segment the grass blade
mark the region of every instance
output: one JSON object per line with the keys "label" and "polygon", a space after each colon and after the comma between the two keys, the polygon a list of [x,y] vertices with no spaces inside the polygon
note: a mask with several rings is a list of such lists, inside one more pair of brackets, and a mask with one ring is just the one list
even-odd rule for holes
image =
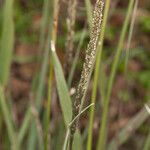
{"label": "grass blade", "polygon": [[28,110],[27,111],[25,117],[23,121],[23,123],[19,131],[18,138],[18,142],[20,146],[22,142],[26,133],[28,128],[29,128],[30,124],[29,124],[31,120],[31,108]]}
{"label": "grass blade", "polygon": [[17,144],[15,140],[16,140],[16,136],[14,126],[12,120],[12,116],[10,114],[12,113],[10,113],[8,108],[7,105],[4,95],[4,91],[2,87],[0,85],[0,105],[4,118],[7,128],[8,132],[8,135],[11,142],[11,144],[14,149],[17,148],[16,144]]}
{"label": "grass blade", "polygon": [[134,26],[135,22],[137,9],[138,5],[138,0],[136,0],[134,6],[133,10],[132,17],[130,25],[128,38],[126,51],[125,64],[125,71],[126,73],[128,64],[129,58],[129,57],[130,53],[129,55],[130,50],[129,52],[130,48],[131,42],[133,31]]}
{"label": "grass blade", "polygon": [[[50,47],[49,48],[50,42],[50,40],[51,38],[56,40],[57,30],[57,22],[58,18],[59,6],[58,4],[59,0],[56,0],[52,2],[53,4],[53,15],[52,19],[50,23],[48,37],[46,47],[44,54],[41,72],[40,75],[40,79],[37,92],[36,99],[36,107],[39,112],[41,110],[41,106],[43,94],[44,84],[44,80],[46,76],[47,72],[48,64],[49,55],[49,51]],[[36,138],[36,134],[37,134],[35,130],[35,127],[32,127],[31,132],[31,134],[29,134],[33,137],[30,137],[31,141],[34,141],[33,142],[32,144],[29,139],[29,149],[30,150],[34,149]]]}
{"label": "grass blade", "polygon": [[65,46],[66,44],[65,50],[66,48],[66,60],[64,65],[65,71],[65,76],[68,78],[69,73],[72,62],[74,51],[73,53],[74,47],[74,42],[75,28],[76,16],[77,0],[68,0],[67,17],[67,37],[66,42]]}
{"label": "grass blade", "polygon": [[51,46],[52,54],[53,62],[55,74],[57,87],[59,97],[62,110],[64,119],[66,125],[68,125],[71,120],[72,113],[72,109],[71,98],[70,98],[66,82],[65,81],[65,80],[62,68],[56,53],[55,50],[55,46],[53,42],[51,42]]}
{"label": "grass blade", "polygon": [[0,77],[0,82],[2,85],[6,85],[8,80],[10,67],[11,63],[13,50],[14,42],[14,29],[13,14],[13,0],[5,0],[3,13],[3,17],[2,32],[2,36],[0,46]]}
{"label": "grass blade", "polygon": [[128,24],[129,24],[130,16],[133,6],[134,2],[134,0],[131,0],[129,3],[126,17],[124,23],[121,33],[121,34],[118,45],[114,60],[113,64],[112,64],[110,77],[108,82],[108,86],[106,96],[104,102],[103,112],[102,117],[102,123],[100,128],[98,141],[97,150],[101,150],[105,149],[106,135],[107,120],[108,116],[109,103],[112,89],[113,84],[117,69],[117,68],[119,61],[120,56],[122,51],[123,41],[124,41],[127,30]]}
{"label": "grass blade", "polygon": [[51,0],[44,0],[43,9],[42,19],[41,26],[40,37],[40,41],[39,39],[40,45],[39,43],[40,50],[43,50],[44,48],[45,40],[46,36],[45,38],[46,34],[46,29],[48,26],[49,20],[48,22],[50,15],[49,17],[49,13],[51,9],[50,8],[51,4]]}
{"label": "grass blade", "polygon": [[[56,80],[57,88],[60,101],[62,112],[66,127],[68,127],[69,124],[71,120],[72,114],[72,109],[71,98],[70,98],[68,89],[67,84],[65,80],[61,64],[60,63],[57,55],[55,51],[55,46],[53,41],[51,41],[51,50],[54,68]],[[79,131],[78,131],[74,139],[74,142],[78,144],[78,148],[82,149],[81,146],[82,148],[81,136]],[[74,148],[77,146],[73,145],[73,149]]]}
{"label": "grass blade", "polygon": [[92,24],[92,11],[93,13],[92,9],[92,5],[90,0],[85,0],[86,10],[87,14],[88,24],[91,32]]}
{"label": "grass blade", "polygon": [[45,119],[44,117],[45,121],[44,124],[45,122],[44,132],[45,138],[44,142],[45,140],[44,146],[45,144],[45,150],[48,150],[49,148],[49,142],[48,142],[50,137],[49,136],[50,119],[51,107],[52,88],[52,84],[53,74],[53,65],[51,60],[50,64],[49,75],[48,90],[47,104],[47,108],[45,114]]}
{"label": "grass blade", "polygon": [[146,140],[144,146],[143,150],[149,150],[150,148],[150,129]]}

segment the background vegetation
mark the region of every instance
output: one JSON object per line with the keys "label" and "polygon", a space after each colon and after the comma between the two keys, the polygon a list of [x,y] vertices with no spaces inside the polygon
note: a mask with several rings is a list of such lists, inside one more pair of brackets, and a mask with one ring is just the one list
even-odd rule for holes
{"label": "background vegetation", "polygon": [[[126,1],[118,0],[104,0],[103,15],[103,20],[98,29],[98,41],[96,55],[88,61],[88,64],[85,63],[85,57],[91,54],[91,51],[86,51],[89,41],[92,37],[91,30],[97,25],[92,23],[94,6],[98,4],[99,0],[36,0],[0,0],[0,150],[50,150],[70,149],[89,150],[150,150],[150,42],[150,0],[130,0]],[[84,62],[88,72],[88,78],[81,76],[81,72],[84,72],[83,66]],[[75,114],[77,95],[80,91],[79,104],[79,109]],[[71,134],[74,124],[77,128],[75,135]],[[87,82],[80,90],[80,83],[82,80]]]}

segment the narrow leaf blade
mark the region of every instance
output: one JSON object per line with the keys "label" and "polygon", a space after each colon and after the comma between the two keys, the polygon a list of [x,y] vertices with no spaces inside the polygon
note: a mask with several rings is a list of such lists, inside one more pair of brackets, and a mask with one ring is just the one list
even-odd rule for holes
{"label": "narrow leaf blade", "polygon": [[72,109],[71,98],[70,98],[66,82],[64,76],[62,68],[57,55],[54,51],[52,51],[52,55],[54,67],[56,80],[58,93],[60,101],[61,108],[63,113],[64,121],[65,119],[65,124],[68,125],[71,120],[72,114]]}

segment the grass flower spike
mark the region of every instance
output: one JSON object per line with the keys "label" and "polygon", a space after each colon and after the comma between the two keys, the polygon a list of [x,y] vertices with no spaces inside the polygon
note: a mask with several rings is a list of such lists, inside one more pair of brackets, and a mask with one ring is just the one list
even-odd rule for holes
{"label": "grass flower spike", "polygon": [[[90,35],[90,39],[89,43],[87,47],[85,61],[81,75],[81,78],[78,85],[76,95],[73,104],[73,114],[72,119],[74,119],[78,114],[80,109],[81,101],[86,91],[91,74],[94,62],[95,62],[96,52],[98,41],[100,33],[102,20],[103,3],[101,0],[97,0],[96,4],[95,5],[93,16],[92,29]],[[77,121],[75,121],[73,125],[72,123],[71,130],[71,136],[72,138],[74,134],[76,129]]]}

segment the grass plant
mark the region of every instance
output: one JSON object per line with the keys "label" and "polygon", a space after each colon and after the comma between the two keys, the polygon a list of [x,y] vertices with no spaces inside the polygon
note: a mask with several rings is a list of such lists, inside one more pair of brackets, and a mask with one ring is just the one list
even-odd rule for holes
{"label": "grass plant", "polygon": [[[33,28],[38,24],[36,19],[41,18],[39,25],[40,31],[38,45],[39,43],[40,56],[21,56],[17,54],[18,49],[17,47],[18,43],[22,43],[15,34],[15,26],[17,29],[17,15],[14,6],[14,0],[6,0],[2,3],[0,2],[0,16],[0,106],[0,136],[4,134],[2,138],[2,143],[0,138],[0,149],[19,150],[33,150],[37,149],[44,150],[54,149],[73,150],[91,150],[96,148],[98,150],[116,150],[131,138],[134,132],[145,123],[148,124],[149,112],[149,101],[140,109],[135,106],[137,111],[129,120],[112,138],[109,142],[107,141],[109,112],[111,109],[110,102],[119,65],[120,72],[125,69],[125,79],[129,81],[127,76],[130,57],[130,52],[133,32],[137,13],[137,7],[141,5],[138,0],[131,0],[128,2],[115,2],[108,0],[97,0],[93,8],[92,4],[96,1],[86,0],[83,2],[76,0],[43,0],[42,17],[38,13],[38,17],[33,19]],[[39,63],[40,69],[36,73],[31,84],[32,88],[29,92],[29,103],[22,119],[17,116],[17,109],[19,105],[16,100],[11,86],[14,80],[19,78],[28,84],[28,79],[24,79],[19,71],[15,77],[13,68],[20,68],[33,63]],[[120,9],[116,11],[115,8],[120,8],[120,3],[124,5],[128,3],[128,6],[122,28],[118,39],[116,51],[113,52],[109,50],[114,43],[110,42],[115,35],[112,35],[116,32],[112,29],[109,31],[106,30],[111,27],[111,23],[110,19],[115,12],[122,12]],[[85,57],[79,83],[73,80],[78,78],[78,71],[81,64],[79,60],[83,57],[84,52],[81,51],[89,39],[85,53]],[[150,132],[144,138],[143,150],[149,150],[150,144]],[[147,96],[142,98],[147,100],[148,94],[144,91],[149,91],[148,87],[135,87]],[[30,2],[23,1],[17,7],[23,6],[23,9],[30,8]],[[89,24],[85,24],[83,30],[76,21],[84,19]],[[149,56],[142,53],[135,53],[132,57],[142,54],[140,60],[147,60]],[[97,140],[93,142],[94,137],[93,127],[97,127],[98,134]],[[147,67],[148,62],[144,62],[143,66],[137,71],[140,71]],[[63,14],[66,18],[67,22],[61,22],[60,18]],[[39,7],[42,3],[38,0],[35,7]],[[85,97],[90,95],[91,91],[91,99],[89,102]],[[125,46],[127,33],[128,33],[127,42],[127,47],[123,50]],[[52,111],[57,111],[58,117],[54,119],[55,113]],[[66,35],[64,39],[59,38],[61,34]],[[93,119],[102,112],[98,120]],[[83,115],[89,109],[89,115]],[[122,70],[121,62],[125,63]],[[90,81],[93,73],[93,82]],[[60,53],[63,48],[65,53]],[[77,127],[81,121],[81,127]],[[84,108],[85,98],[87,101]],[[17,84],[15,81],[14,90]],[[100,128],[97,126],[100,121]],[[13,65],[11,74],[11,64]],[[82,115],[84,119],[80,120]],[[8,101],[12,99],[12,103]],[[8,93],[10,93],[8,100]],[[121,56],[122,52],[124,57]],[[16,18],[14,23],[15,16]]]}

